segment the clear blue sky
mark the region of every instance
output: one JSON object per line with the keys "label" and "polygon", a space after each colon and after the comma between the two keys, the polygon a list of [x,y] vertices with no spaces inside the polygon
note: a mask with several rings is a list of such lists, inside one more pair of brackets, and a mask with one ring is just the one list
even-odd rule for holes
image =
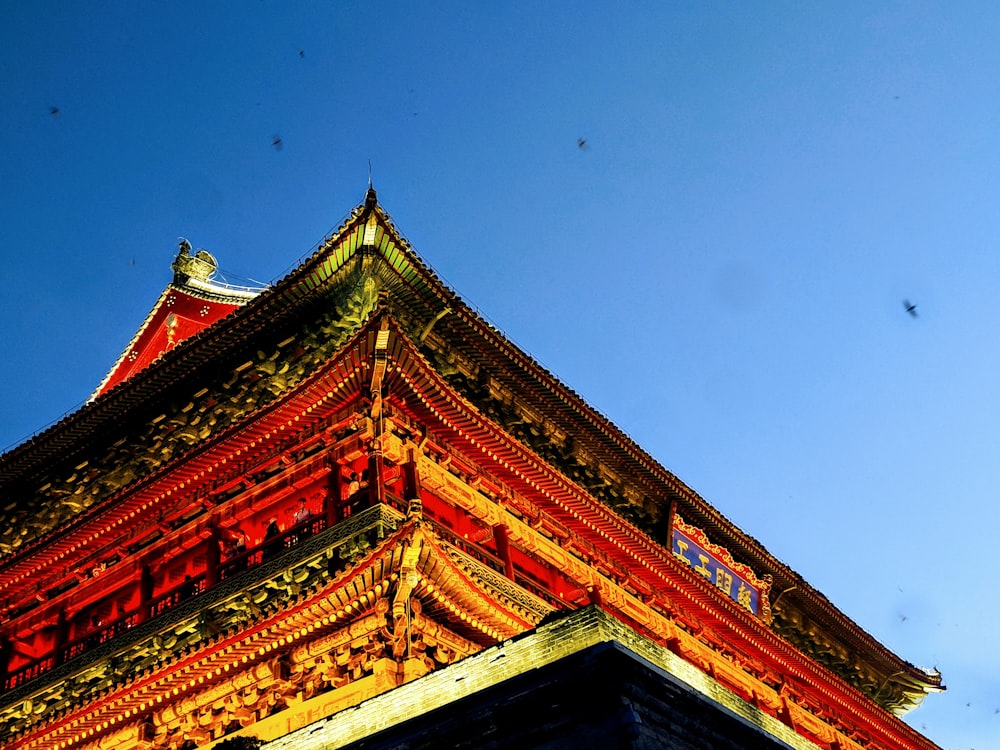
{"label": "clear blue sky", "polygon": [[[950,691],[930,698],[906,719],[946,748],[989,747],[1000,734],[1000,668],[995,563],[998,528],[1000,210],[1000,6],[995,3],[679,3],[436,3],[417,9],[409,2],[22,2],[0,7],[0,239],[2,243],[0,445],[9,447],[81,404],[105,375],[167,282],[179,235],[214,253],[231,280],[281,277],[363,199],[370,159],[379,198],[416,249],[459,293],[717,507],[903,658],[942,671]],[[905,314],[903,299],[917,303],[917,319]]]}

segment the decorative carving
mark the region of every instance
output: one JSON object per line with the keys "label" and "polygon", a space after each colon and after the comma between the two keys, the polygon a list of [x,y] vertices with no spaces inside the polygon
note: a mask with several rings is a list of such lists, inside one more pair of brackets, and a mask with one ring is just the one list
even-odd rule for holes
{"label": "decorative carving", "polygon": [[843,680],[874,700],[891,709],[904,710],[912,705],[920,690],[916,687],[893,681],[886,675],[880,675],[844,644],[834,638],[786,600],[775,603],[772,628],[797,648],[839,676]]}
{"label": "decorative carving", "polygon": [[[368,695],[473,653],[484,643],[537,621],[553,607],[460,550],[462,538],[479,543],[501,525],[504,539],[560,582],[551,595],[573,605],[590,598],[748,700],[790,717],[790,722],[823,744],[845,744],[822,717],[830,708],[775,689],[777,678],[726,640],[726,630],[692,598],[675,606],[667,592],[654,590],[655,577],[626,569],[627,555],[611,554],[567,526],[572,510],[547,512],[513,493],[500,501],[477,488],[492,481],[469,459],[454,452],[438,463],[424,455],[416,460],[427,489],[468,516],[450,544],[436,539],[429,515],[414,512],[395,548],[371,552],[400,521],[400,514],[378,505],[250,570],[233,575],[218,586],[9,692],[0,708],[0,735],[23,736],[71,710],[96,739],[94,750],[152,742],[170,748],[206,743],[324,693]],[[89,463],[54,465],[37,490],[21,488],[0,517],[0,556],[10,556],[55,530],[113,504],[146,481],[169,473],[208,440],[236,434],[253,417],[325,366],[376,309],[381,286],[402,283],[396,274],[407,262],[371,214],[364,248],[347,247],[348,235],[323,249],[329,256],[308,282],[276,291],[293,303],[293,313],[253,339],[260,348],[179,380],[150,403],[148,417],[99,437]],[[483,363],[489,352],[473,352],[468,340],[444,339],[411,293],[393,313],[455,389],[513,441],[502,439],[544,475],[576,494],[578,487],[654,538],[666,519],[667,499],[649,496],[647,484],[616,463],[617,447],[574,434],[589,418],[523,401],[514,384],[527,381],[502,362]],[[865,668],[848,649],[791,606],[776,608],[774,629],[886,706],[905,702],[906,688]],[[297,439],[268,434],[253,458],[228,456],[227,490],[238,481],[272,493],[299,458]],[[146,528],[169,535],[228,495],[207,485],[185,488],[185,478],[157,519],[145,519]],[[365,364],[330,387],[372,383],[373,407],[402,372],[392,368],[385,348],[375,371]],[[104,717],[123,710],[133,688],[144,689],[165,705],[138,710],[151,720],[115,730]],[[359,455],[369,449],[398,462],[414,447],[391,433],[393,422],[378,420],[377,439],[351,448]],[[209,277],[215,260],[184,248],[174,265],[178,277]],[[761,587],[761,614],[766,623],[769,577],[756,575],[702,535],[704,546]],[[424,579],[427,549],[433,549],[440,578]],[[510,483],[527,488],[532,480],[512,468]],[[360,572],[344,569],[366,557],[372,562]],[[767,649],[745,638],[746,650],[763,655]],[[98,545],[129,546],[111,534]],[[242,664],[250,665],[227,679],[220,675]],[[498,565],[514,575],[510,554]],[[76,569],[87,559],[81,554],[67,563]],[[193,524],[172,539],[186,541]],[[486,612],[482,591],[498,612]],[[339,272],[338,285],[319,284]],[[345,265],[356,249],[361,262]],[[324,589],[332,577],[341,585]]]}
{"label": "decorative carving", "polygon": [[488,586],[493,594],[504,604],[517,612],[528,621],[536,623],[552,611],[551,605],[534,596],[499,573],[470,557],[451,545],[441,543],[442,548],[449,554],[454,562],[474,579],[482,582]]}
{"label": "decorative carving", "polygon": [[[51,476],[42,482],[47,488],[16,499],[0,527],[0,559],[70,522],[76,515],[99,504],[186,453],[192,446],[235,425],[291,387],[335,353],[340,346],[361,327],[375,307],[378,290],[372,279],[356,273],[352,281],[319,311],[318,317],[292,333],[297,345],[293,352],[276,345],[268,351],[258,350],[249,367],[239,366],[207,383],[201,381],[195,386],[203,395],[197,399],[181,397],[168,404],[163,414],[138,430],[124,434],[84,471],[74,469]],[[27,519],[30,512],[32,523],[18,523]]]}
{"label": "decorative carving", "polygon": [[199,597],[187,601],[99,646],[89,649],[74,659],[0,696],[0,736],[12,736],[22,733],[62,712],[83,706],[97,694],[126,684],[144,674],[173,663],[184,654],[201,648],[212,633],[243,631],[261,618],[266,609],[283,610],[294,604],[302,593],[320,586],[332,574],[327,559],[362,555],[401,523],[402,515],[387,506],[375,506],[334,527],[302,541],[283,556],[229,578]]}

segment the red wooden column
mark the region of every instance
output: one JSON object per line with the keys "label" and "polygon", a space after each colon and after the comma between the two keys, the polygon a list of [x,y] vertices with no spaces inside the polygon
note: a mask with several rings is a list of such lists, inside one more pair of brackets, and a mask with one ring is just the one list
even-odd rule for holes
{"label": "red wooden column", "polygon": [[403,468],[404,495],[408,505],[408,514],[422,514],[422,496],[416,457],[415,450],[411,447],[408,451],[408,459]]}
{"label": "red wooden column", "polygon": [[504,566],[504,575],[514,582],[515,579],[515,573],[510,551],[509,537],[506,525],[502,524],[497,524],[493,526],[493,533],[497,548],[498,555],[502,561]]}
{"label": "red wooden column", "polygon": [[9,672],[10,660],[13,649],[11,639],[7,634],[3,634],[0,638],[0,687],[5,686]]}
{"label": "red wooden column", "polygon": [[146,564],[141,568],[139,586],[140,600],[137,619],[140,623],[145,621],[149,616],[149,605],[153,598],[154,584],[153,576],[149,565]]}
{"label": "red wooden column", "polygon": [[219,527],[213,523],[209,526],[209,532],[207,540],[206,559],[206,581],[205,585],[206,589],[210,588],[219,582],[220,551],[220,541],[221,539]]}
{"label": "red wooden column", "polygon": [[368,507],[385,502],[384,471],[384,460],[379,442],[376,440],[368,459]]}
{"label": "red wooden column", "polygon": [[343,500],[343,486],[342,467],[335,461],[331,461],[332,466],[327,479],[327,492],[323,504],[323,510],[326,528],[330,528],[343,520],[342,504]]}
{"label": "red wooden column", "polygon": [[64,649],[68,640],[69,626],[66,614],[65,607],[60,607],[57,618],[54,636],[54,645],[53,647],[54,661],[55,666],[61,664],[64,660]]}

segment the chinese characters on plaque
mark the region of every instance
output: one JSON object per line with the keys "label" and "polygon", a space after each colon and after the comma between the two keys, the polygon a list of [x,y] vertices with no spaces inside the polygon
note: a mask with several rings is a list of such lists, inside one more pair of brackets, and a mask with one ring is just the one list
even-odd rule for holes
{"label": "chinese characters on plaque", "polygon": [[671,549],[674,556],[683,561],[741,606],[754,614],[759,614],[760,604],[760,590],[736,570],[734,565],[728,564],[707,548],[707,540],[701,543],[695,539],[693,534],[686,533],[675,526],[672,531]]}

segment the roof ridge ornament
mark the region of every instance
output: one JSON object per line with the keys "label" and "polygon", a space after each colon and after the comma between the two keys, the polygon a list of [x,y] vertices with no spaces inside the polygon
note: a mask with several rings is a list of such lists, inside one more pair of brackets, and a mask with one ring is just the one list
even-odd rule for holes
{"label": "roof ridge ornament", "polygon": [[373,211],[377,203],[377,194],[373,187],[372,170],[372,163],[370,159],[368,161],[368,183],[365,201],[365,212]]}
{"label": "roof ridge ornament", "polygon": [[174,283],[179,286],[184,286],[191,279],[204,282],[208,282],[214,275],[218,269],[218,262],[211,253],[203,249],[198,249],[194,255],[191,254],[192,244],[185,238],[179,238],[179,251],[171,266],[174,273]]}

